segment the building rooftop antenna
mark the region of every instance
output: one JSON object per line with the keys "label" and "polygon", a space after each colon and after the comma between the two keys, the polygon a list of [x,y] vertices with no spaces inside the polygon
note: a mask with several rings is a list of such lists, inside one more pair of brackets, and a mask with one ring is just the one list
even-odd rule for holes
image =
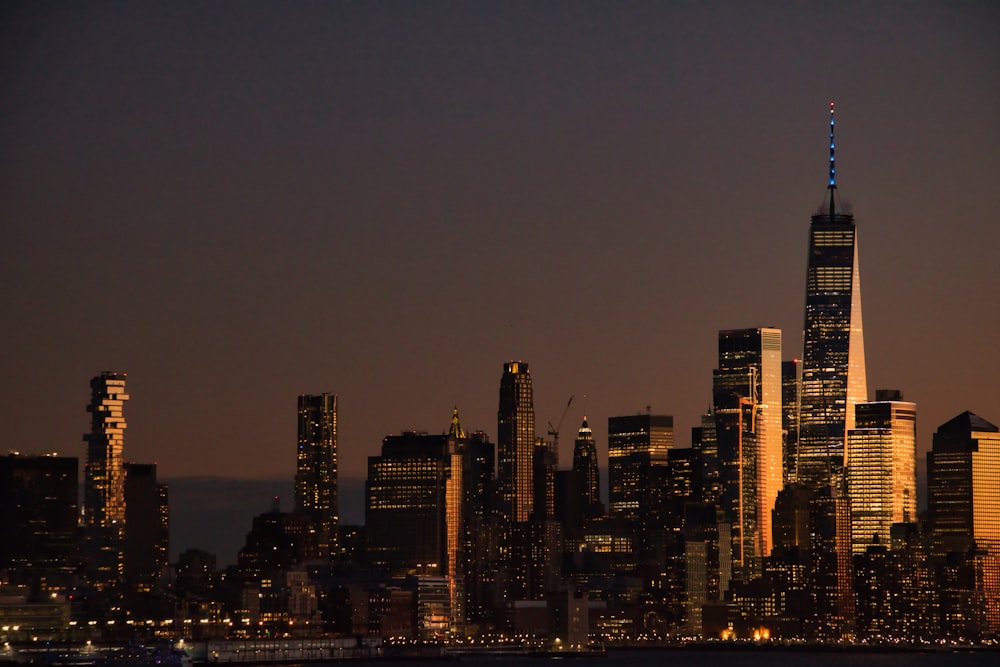
{"label": "building rooftop antenna", "polygon": [[835,151],[835,137],[834,128],[835,124],[834,117],[834,102],[830,101],[830,134],[829,181],[828,188],[830,191],[829,214],[831,221],[835,214],[835,200],[834,196],[836,188]]}

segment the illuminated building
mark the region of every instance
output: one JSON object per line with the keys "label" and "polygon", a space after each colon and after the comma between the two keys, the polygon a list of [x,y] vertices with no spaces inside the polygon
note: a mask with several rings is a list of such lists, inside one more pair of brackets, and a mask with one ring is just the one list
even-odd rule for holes
{"label": "illuminated building", "polygon": [[[488,463],[475,460],[483,454],[483,434],[475,434],[471,448],[455,409],[450,431],[442,436],[410,431],[384,438],[380,456],[369,457],[366,487],[366,525],[368,564],[394,575],[415,574],[421,588],[432,583],[433,594],[421,592],[417,598],[436,601],[429,607],[420,606],[420,626],[425,636],[452,633],[463,635],[466,618],[466,592],[469,570],[468,551],[475,555],[476,541],[467,534],[466,510],[475,513],[475,499],[467,496],[463,482],[484,484],[481,466]],[[473,604],[478,611],[480,602],[477,598]],[[473,586],[472,592],[475,596],[480,591]]]}
{"label": "illuminated building", "polygon": [[[939,427],[933,438],[932,450],[927,454],[928,488],[928,509],[932,536],[930,553],[938,559],[950,559],[946,569],[951,569],[958,584],[943,587],[955,590],[951,595],[968,595],[982,618],[976,630],[996,637],[1000,635],[1000,428],[970,412],[964,412]],[[946,611],[948,594],[942,590],[942,625],[957,627],[956,636],[968,632],[962,618],[952,618]],[[958,616],[971,614],[966,603],[951,605]]]}
{"label": "illuminated building", "polygon": [[697,636],[704,631],[702,620],[703,608],[707,603],[719,600],[721,596],[720,545],[718,509],[714,504],[688,502],[684,508],[683,534],[684,556],[684,597],[686,626],[689,634]]}
{"label": "illuminated building", "polygon": [[547,592],[558,588],[560,576],[560,556],[561,527],[555,518],[555,487],[558,453],[554,443],[536,437],[533,453],[533,509],[528,521],[518,526],[514,534],[515,551],[512,564],[515,581],[513,592],[518,599],[543,600]]}
{"label": "illuminated building", "polygon": [[295,480],[295,511],[305,518],[315,536],[319,555],[325,559],[336,550],[337,525],[339,518],[337,466],[337,395],[328,393],[317,395],[299,395],[297,407],[298,422],[297,435],[297,470]]}
{"label": "illuminated building", "polygon": [[42,592],[49,590],[63,592],[71,586],[78,568],[80,556],[77,539],[79,478],[77,457],[25,456],[11,454],[0,458],[0,571],[8,571],[11,583],[38,586]]}
{"label": "illuminated building", "polygon": [[844,493],[835,487],[829,486],[815,491],[809,503],[809,521],[810,547],[807,586],[813,601],[810,623],[813,637],[822,640],[842,640],[849,634],[854,615],[854,592],[851,541],[850,505]]}
{"label": "illuminated building", "polygon": [[899,580],[899,570],[895,567],[886,542],[879,539],[865,544],[863,549],[854,556],[856,617],[855,621],[856,637],[868,640],[885,637],[899,636],[897,610],[901,596],[901,586]]}
{"label": "illuminated building", "polygon": [[169,510],[167,485],[157,483],[156,464],[125,463],[125,472],[126,527],[124,537],[124,577],[132,589],[141,592],[150,591],[168,564],[169,554]]}
{"label": "illuminated building", "polygon": [[692,428],[691,446],[697,453],[698,464],[699,468],[697,476],[700,485],[699,494],[701,501],[711,503],[719,503],[721,496],[720,469],[714,409],[710,406],[709,410],[700,417],[700,426]]}
{"label": "illuminated building", "polygon": [[411,431],[384,437],[380,456],[369,457],[366,487],[366,521],[368,563],[373,566],[394,573],[403,574],[419,569],[426,574],[445,575],[448,564],[447,548],[448,540],[446,518],[447,485],[450,475],[451,455],[448,435],[431,435]]}
{"label": "illuminated building", "polygon": [[782,361],[782,416],[783,446],[783,480],[786,485],[796,481],[797,459],[797,449],[799,426],[799,415],[801,372],[801,359]]}
{"label": "illuminated building", "polygon": [[876,402],[856,404],[855,428],[848,431],[847,450],[847,491],[851,506],[852,528],[852,549],[855,554],[864,553],[867,546],[875,543],[888,545],[892,523],[908,522],[916,517],[916,404],[896,400],[883,400],[887,396],[880,391]]}
{"label": "illuminated building", "polygon": [[104,372],[90,380],[91,400],[86,410],[91,413],[91,431],[82,438],[89,445],[85,473],[83,527],[85,532],[88,573],[92,585],[99,589],[114,587],[121,579],[124,567],[122,541],[124,536],[125,514],[125,471],[123,457],[125,431],[127,426],[123,411],[125,402],[130,400],[125,388],[126,377],[124,373]]}
{"label": "illuminated building", "polygon": [[584,538],[577,556],[580,560],[573,578],[575,586],[582,590],[588,590],[596,596],[605,594],[608,583],[599,583],[610,575],[631,575],[638,565],[639,541],[635,522],[615,517],[605,517],[590,522],[585,529]]}
{"label": "illuminated building", "polygon": [[505,364],[500,386],[498,416],[498,459],[497,478],[500,512],[509,524],[527,521],[532,511],[533,489],[533,450],[535,439],[535,421],[532,386],[528,363],[512,361]]}
{"label": "illuminated building", "polygon": [[934,555],[943,555],[948,552],[965,552],[974,546],[991,550],[1000,549],[1000,428],[970,412],[965,412],[940,426],[934,435],[932,449],[927,456],[929,502],[928,506],[932,527]]}
{"label": "illuminated building", "polygon": [[418,636],[422,639],[429,641],[435,640],[439,641],[447,637],[451,631],[451,620],[453,616],[453,612],[450,607],[451,599],[449,591],[449,579],[441,576],[419,575],[408,580],[407,584],[416,592],[416,615],[415,619]]}
{"label": "illuminated building", "polygon": [[580,476],[583,486],[583,514],[589,518],[599,516],[604,513],[601,506],[599,465],[596,445],[592,431],[585,416],[574,442],[572,470]]}
{"label": "illuminated building", "polygon": [[651,467],[666,465],[668,456],[667,451],[673,446],[673,417],[668,415],[637,414],[628,416],[608,417],[609,483],[609,511],[612,517],[640,519],[653,505],[650,475]]}
{"label": "illuminated building", "polygon": [[721,507],[732,527],[734,568],[737,564],[743,577],[759,574],[761,559],[770,553],[772,547],[771,512],[782,485],[782,396],[781,331],[773,327],[719,331],[719,368],[713,372],[713,397],[720,476]]}
{"label": "illuminated building", "polygon": [[500,532],[493,504],[494,490],[495,447],[485,432],[474,432],[461,444],[463,483],[463,497],[462,518],[464,525],[464,547],[466,567],[465,587],[467,598],[467,619],[472,623],[488,618],[495,604],[493,597],[499,574],[499,548]]}
{"label": "illuminated building", "polygon": [[465,485],[467,478],[464,469],[466,458],[466,434],[460,423],[457,406],[453,412],[448,438],[449,469],[445,489],[446,562],[444,572],[449,593],[448,608],[449,615],[447,631],[458,636],[464,636],[466,617],[466,582],[467,566],[465,520],[463,515],[465,508]]}
{"label": "illuminated building", "polygon": [[842,210],[838,205],[834,151],[834,117],[831,103],[829,180],[824,208],[811,218],[809,261],[808,259],[798,446],[798,480],[816,488],[828,485],[842,476],[847,432],[854,426],[855,404],[866,401],[867,394],[857,236],[853,215]]}

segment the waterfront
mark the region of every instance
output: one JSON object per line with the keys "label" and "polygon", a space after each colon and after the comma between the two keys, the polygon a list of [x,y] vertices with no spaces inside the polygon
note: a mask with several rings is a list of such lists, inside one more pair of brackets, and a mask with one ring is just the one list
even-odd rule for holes
{"label": "waterfront", "polygon": [[[297,640],[294,647],[280,640],[276,642],[258,642],[256,647],[197,643],[181,644],[169,661],[158,649],[156,664],[229,664],[246,666],[281,665],[292,667],[341,667],[348,662],[389,663],[394,667],[552,667],[554,661],[580,661],[602,667],[774,667],[778,662],[783,667],[842,667],[845,663],[851,667],[991,667],[1000,663],[1000,647],[939,646],[917,647],[872,646],[843,644],[759,645],[731,643],[677,647],[613,648],[605,652],[577,653],[570,652],[530,653],[509,649],[441,655],[428,646],[418,653],[404,654],[394,651],[369,651],[322,648],[314,640],[302,646]],[[50,647],[46,650],[12,651],[8,645],[0,654],[0,666],[24,664],[73,665],[113,664],[152,664],[146,661],[121,660],[121,651],[95,647]],[[124,649],[132,656],[138,647]],[[301,657],[292,657],[296,651]]]}
{"label": "waterfront", "polygon": [[[672,648],[637,650],[623,649],[610,649],[606,656],[586,663],[608,667],[774,667],[779,664],[783,667],[842,667],[846,665],[853,667],[992,667],[1000,663],[1000,650],[954,650],[943,648],[924,650],[864,649],[860,651],[846,645],[842,650],[836,647],[767,647],[730,648],[719,650],[708,648]],[[525,656],[521,657],[465,656],[458,661],[462,666],[513,667],[551,667],[554,660],[563,661],[575,658]],[[442,667],[455,664],[455,660],[417,659],[392,659],[394,667]]]}

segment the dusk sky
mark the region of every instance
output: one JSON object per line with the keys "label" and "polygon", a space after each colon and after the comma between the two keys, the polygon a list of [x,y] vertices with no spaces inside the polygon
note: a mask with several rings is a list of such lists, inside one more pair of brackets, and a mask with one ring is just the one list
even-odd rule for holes
{"label": "dusk sky", "polygon": [[496,434],[497,396],[504,361],[530,362],[539,435],[576,395],[561,431],[561,465],[568,468],[575,429],[587,414],[605,460],[607,416],[647,410],[675,415],[675,443],[682,447],[710,401],[718,329],[777,325],[784,331],[784,358],[801,357],[809,219],[823,201],[826,180],[828,104],[836,100],[838,186],[857,221],[869,389],[897,388],[918,405],[919,451],[927,450],[935,427],[966,409],[1000,424],[1000,3],[990,2],[269,2],[5,2],[0,9],[0,328],[0,449],[85,456],[89,379],[104,369],[128,372],[127,459],[158,462],[161,479],[200,475],[289,480],[295,471],[296,395],[329,391],[339,394],[340,474],[359,478],[386,434],[408,429],[442,432],[457,404],[465,428]]}

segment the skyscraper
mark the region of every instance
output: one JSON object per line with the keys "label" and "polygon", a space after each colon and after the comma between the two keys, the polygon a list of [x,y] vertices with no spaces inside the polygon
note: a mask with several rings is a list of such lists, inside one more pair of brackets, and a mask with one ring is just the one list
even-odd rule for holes
{"label": "skyscraper", "polygon": [[934,435],[932,449],[927,455],[928,487],[928,508],[932,530],[932,554],[942,556],[950,552],[966,552],[973,547],[987,550],[1000,555],[1000,456],[1000,428],[976,415],[967,411],[941,425]]}
{"label": "skyscraper", "polygon": [[126,528],[124,539],[124,574],[129,587],[135,592],[150,592],[169,560],[169,519],[168,486],[157,482],[156,464],[125,463]]}
{"label": "skyscraper", "polygon": [[783,480],[785,484],[794,482],[796,478],[797,447],[798,443],[801,372],[801,359],[796,359],[782,361],[782,421],[783,443]]}
{"label": "skyscraper", "polygon": [[714,407],[710,406],[707,412],[700,416],[700,426],[692,428],[691,445],[698,453],[698,461],[699,469],[697,477],[700,485],[699,494],[702,502],[718,504],[721,496],[720,473],[720,467]]}
{"label": "skyscraper", "polygon": [[588,424],[586,416],[584,418],[574,443],[572,470],[580,476],[583,487],[583,502],[584,514],[589,517],[600,515],[600,479],[598,458],[596,445],[592,431]]}
{"label": "skyscraper", "polygon": [[807,274],[797,478],[816,488],[842,476],[846,450],[846,434],[854,425],[854,405],[867,399],[857,237],[854,217],[839,206],[836,182],[833,103],[830,105],[830,150],[827,198],[820,212],[812,216]]}
{"label": "skyscraper", "polygon": [[880,390],[877,394],[877,402],[856,403],[855,427],[848,432],[847,449],[847,489],[851,510],[852,532],[852,549],[855,554],[863,553],[877,535],[877,543],[884,545],[889,543],[892,523],[908,522],[916,519],[916,406],[912,403],[889,399],[888,395]]}
{"label": "skyscraper", "polygon": [[851,555],[851,534],[850,507],[847,497],[836,487],[831,485],[815,490],[809,502],[809,533],[810,539],[809,562],[806,575],[813,605],[810,621],[814,638],[824,640],[842,640],[847,633],[854,614],[853,575]]}
{"label": "skyscraper", "polygon": [[80,562],[78,539],[78,501],[79,488],[78,459],[74,457],[46,456],[23,456],[13,453],[0,458],[0,569],[8,572],[10,583],[34,586],[47,597],[50,591],[66,592],[73,584]]}
{"label": "skyscraper", "polygon": [[627,416],[609,417],[608,423],[609,481],[609,513],[613,516],[632,519],[639,519],[652,508],[653,503],[650,474],[652,466],[663,466],[667,464],[669,450],[673,444],[673,417],[668,415],[636,414]]}
{"label": "skyscraper", "polygon": [[130,399],[125,388],[126,377],[125,373],[103,372],[90,380],[91,400],[86,409],[91,413],[91,431],[82,438],[89,444],[85,475],[83,526],[85,532],[88,573],[92,584],[99,589],[111,588],[120,581],[124,567],[122,542],[125,522],[125,471],[123,457],[125,430],[127,426],[123,413],[124,403]]}
{"label": "skyscraper", "polygon": [[[446,435],[429,435],[425,433],[406,432],[384,438],[380,456],[369,457],[366,487],[366,507],[365,518],[369,564],[397,574],[420,568],[427,574],[448,575],[448,484],[451,473],[453,439]],[[461,500],[459,493],[452,500]]]}
{"label": "skyscraper", "polygon": [[467,618],[473,622],[479,622],[491,614],[498,575],[498,557],[500,534],[494,508],[494,489],[495,447],[485,432],[477,431],[459,442],[463,457],[462,466],[463,482],[462,486],[463,500],[461,514],[464,527],[464,543],[463,548],[466,565]]}
{"label": "skyscraper", "polygon": [[505,364],[500,386],[498,416],[498,456],[497,483],[501,515],[511,524],[527,521],[533,510],[533,453],[535,437],[535,421],[532,386],[528,363],[512,361]]}
{"label": "skyscraper", "polygon": [[339,514],[337,472],[337,395],[328,393],[317,395],[299,395],[297,409],[298,419],[297,470],[295,480],[295,511],[309,523],[318,540],[317,548],[321,557],[328,557],[335,549]]}
{"label": "skyscraper", "polygon": [[721,504],[727,520],[733,525],[734,562],[752,569],[772,548],[771,512],[782,485],[782,395],[781,330],[774,327],[719,331],[719,368],[713,372],[713,395],[720,474]]}
{"label": "skyscraper", "polygon": [[994,636],[1000,635],[1000,428],[975,414],[967,411],[941,425],[933,437],[932,451],[927,454],[928,490],[928,511],[931,529],[931,554],[955,580],[945,584],[942,594],[942,624],[967,637],[983,633]]}

